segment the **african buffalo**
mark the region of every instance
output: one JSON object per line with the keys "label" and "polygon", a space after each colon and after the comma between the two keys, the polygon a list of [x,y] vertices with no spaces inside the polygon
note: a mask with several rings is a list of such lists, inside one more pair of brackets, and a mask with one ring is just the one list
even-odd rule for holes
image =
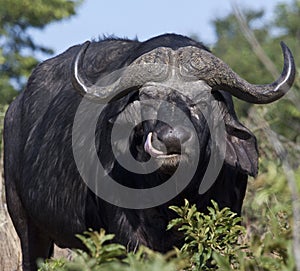
{"label": "african buffalo", "polygon": [[104,228],[107,232],[115,234],[115,240],[132,250],[141,244],[164,253],[182,242],[182,238],[176,231],[166,231],[166,225],[174,215],[167,206],[182,204],[185,197],[204,213],[212,198],[222,207],[227,206],[240,215],[249,175],[256,176],[258,169],[258,154],[255,136],[239,122],[235,113],[231,95],[250,103],[266,104],[277,100],[285,94],[294,82],[295,66],[291,52],[283,42],[284,68],[277,81],[264,85],[253,85],[241,78],[200,43],[182,35],[167,34],[142,42],[135,40],[109,38],[96,42],[89,42],[69,48],[66,52],[38,65],[30,77],[26,88],[11,104],[5,117],[4,138],[4,161],[6,196],[9,212],[21,241],[24,270],[36,270],[36,259],[51,257],[54,243],[61,247],[82,248],[82,243],[74,236],[90,228],[95,229]]}

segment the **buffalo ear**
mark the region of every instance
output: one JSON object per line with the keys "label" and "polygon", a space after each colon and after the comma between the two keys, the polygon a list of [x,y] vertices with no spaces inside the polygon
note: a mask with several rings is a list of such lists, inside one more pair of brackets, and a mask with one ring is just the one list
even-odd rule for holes
{"label": "buffalo ear", "polygon": [[234,121],[234,126],[226,124],[226,133],[227,131],[226,140],[226,146],[225,163],[236,168],[242,172],[254,177],[258,174],[258,157],[257,142],[255,136],[246,128],[237,121]]}
{"label": "buffalo ear", "polygon": [[226,131],[226,146],[225,163],[228,165],[238,169],[241,172],[254,177],[258,174],[258,151],[256,138],[252,132],[240,123],[238,119],[234,110],[234,106],[231,95],[223,91],[219,91],[214,94],[216,100],[218,100],[220,108],[223,113],[223,119],[225,123]]}

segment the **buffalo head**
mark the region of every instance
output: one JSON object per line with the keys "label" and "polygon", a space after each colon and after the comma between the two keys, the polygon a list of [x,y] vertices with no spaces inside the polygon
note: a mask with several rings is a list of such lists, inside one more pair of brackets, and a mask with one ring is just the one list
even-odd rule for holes
{"label": "buffalo head", "polygon": [[[123,159],[121,166],[130,167],[130,163],[141,162],[142,167],[146,168],[145,174],[150,172],[147,162],[151,159],[157,166],[150,167],[159,177],[160,182],[155,181],[147,186],[154,186],[165,181],[173,175],[181,164],[181,173],[175,178],[194,180],[193,184],[200,185],[202,178],[202,193],[206,192],[216,180],[224,164],[244,174],[253,176],[257,175],[258,157],[255,137],[247,128],[240,124],[234,111],[231,95],[250,103],[265,104],[275,101],[282,97],[292,85],[295,75],[295,68],[291,52],[285,44],[281,42],[284,58],[284,68],[279,78],[274,83],[263,85],[254,85],[239,77],[228,65],[208,51],[205,47],[199,44],[189,44],[183,47],[164,44],[167,36],[156,38],[147,42],[140,47],[135,54],[131,55],[121,67],[109,74],[104,74],[93,80],[89,79],[84,69],[85,54],[89,51],[90,42],[84,43],[73,60],[72,67],[72,85],[84,97],[96,103],[107,105],[109,114],[109,122],[118,127],[118,134],[122,139],[123,144],[118,144],[119,156],[109,165],[111,169]],[[145,183],[140,183],[135,186],[131,179],[129,183],[121,181],[121,183],[134,187],[145,188]],[[188,185],[184,181],[177,194]],[[124,132],[129,124],[131,134]],[[106,128],[105,136],[112,133]],[[104,153],[113,153],[107,148]],[[103,154],[99,153],[100,161]],[[208,167],[211,173],[207,174]],[[167,196],[165,201],[171,199]]]}

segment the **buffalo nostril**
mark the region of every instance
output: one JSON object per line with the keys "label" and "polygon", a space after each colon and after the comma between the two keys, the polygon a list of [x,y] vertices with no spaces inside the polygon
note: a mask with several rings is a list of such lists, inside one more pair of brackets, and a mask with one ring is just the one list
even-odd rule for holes
{"label": "buffalo nostril", "polygon": [[183,144],[188,141],[191,137],[192,135],[190,131],[189,131],[185,128],[181,126],[176,126],[172,132],[176,136],[178,137],[181,143],[182,144]]}
{"label": "buffalo nostril", "polygon": [[183,127],[179,126],[177,126],[173,128],[169,126],[165,125],[160,127],[156,131],[157,139],[163,143],[167,150],[167,154],[172,154],[176,153],[180,154],[182,150],[182,145],[186,142],[191,138],[191,133]]}

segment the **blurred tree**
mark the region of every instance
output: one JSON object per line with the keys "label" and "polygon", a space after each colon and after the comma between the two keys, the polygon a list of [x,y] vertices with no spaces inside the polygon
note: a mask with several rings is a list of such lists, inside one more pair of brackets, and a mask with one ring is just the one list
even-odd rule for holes
{"label": "blurred tree", "polygon": [[26,80],[34,66],[38,63],[37,59],[33,56],[34,51],[49,54],[53,53],[51,49],[36,44],[28,32],[31,28],[40,29],[44,28],[47,24],[67,18],[75,14],[76,9],[83,0],[74,0],[72,1],[66,0],[0,0],[0,85],[0,104],[6,104],[12,101],[17,92],[22,89]]}
{"label": "blurred tree", "polygon": [[[237,72],[242,77],[252,83],[262,84],[269,82],[273,79],[271,75],[266,70],[263,64],[255,55],[249,43],[246,39],[242,31],[238,20],[233,12],[223,18],[219,18],[213,21],[213,23],[217,36],[217,40],[213,52],[230,65],[231,68]],[[247,24],[249,25],[260,43],[265,44],[269,35],[269,26],[265,24],[259,28],[255,28],[256,22],[261,21],[264,16],[264,11],[245,10],[244,13]],[[240,114],[247,115],[247,112],[251,105],[246,103],[238,102],[235,103]]]}
{"label": "blurred tree", "polygon": [[[294,0],[291,4],[283,3],[276,6],[273,19],[269,20],[265,19],[263,11],[245,10],[242,14],[242,19],[255,38],[253,42],[250,41],[249,34],[245,31],[238,13],[233,9],[232,13],[223,18],[214,20],[213,24],[218,38],[213,50],[213,52],[225,61],[241,76],[252,83],[259,84],[269,83],[278,75],[282,68],[282,56],[279,44],[282,39],[289,46],[294,55],[297,67],[300,67],[299,56],[297,58],[300,39],[300,1]],[[293,90],[288,93],[287,98],[268,106],[268,111],[265,116],[270,122],[271,126],[275,131],[293,141],[297,141],[300,134],[300,84],[298,76]],[[236,100],[236,108],[240,116],[247,116],[251,105]],[[256,51],[259,45],[264,53],[264,60]],[[272,67],[266,62],[270,62]]]}
{"label": "blurred tree", "polygon": [[[286,243],[282,248],[286,250],[287,254],[284,258],[293,261],[293,256],[297,267],[284,270],[300,270],[300,235],[298,230],[300,226],[300,202],[299,198],[300,180],[299,176],[300,152],[300,78],[296,75],[296,81],[291,91],[282,99],[267,106],[251,106],[236,99],[236,108],[246,125],[253,131],[258,138],[260,150],[260,175],[257,180],[262,184],[261,193],[267,197],[266,202],[268,206],[265,213],[273,214],[280,209],[286,216],[284,220],[293,225],[294,229],[293,234],[287,239],[290,244]],[[295,59],[296,67],[300,67],[299,49],[300,41],[300,0],[294,0],[290,3],[282,3],[276,6],[273,19],[266,20],[262,11],[252,11],[246,10],[242,12],[236,5],[231,14],[223,18],[217,19],[213,22],[218,39],[213,52],[224,60],[244,78],[253,83],[263,84],[274,80],[282,69],[282,58],[279,43],[282,39],[292,51]],[[255,184],[247,190],[253,193],[245,205],[246,219],[252,220],[258,212],[249,211],[253,202],[261,197]],[[268,190],[268,177],[272,180],[271,187],[273,189],[283,177],[282,185],[278,191]],[[259,214],[259,230],[266,216]],[[258,210],[264,210],[260,201]],[[276,169],[275,175],[271,176],[272,169]],[[279,238],[273,240],[279,243],[283,243]],[[273,268],[263,270],[275,270]],[[279,236],[285,234],[281,232]]]}
{"label": "blurred tree", "polygon": [[[247,79],[249,82],[262,83],[272,80],[271,76],[266,71],[263,65],[255,55],[250,45],[242,33],[240,25],[234,13],[232,13],[221,19],[217,19],[213,22],[217,36],[217,42],[214,47],[214,52],[226,62],[243,77]],[[246,10],[244,14],[247,22],[251,27],[260,43],[265,43],[269,32],[268,26],[263,25],[263,27],[257,28],[253,27],[257,21],[261,20],[264,15],[264,11],[256,11]]]}
{"label": "blurred tree", "polygon": [[298,45],[300,41],[300,28],[299,24],[300,20],[300,1],[298,0],[299,1],[294,0],[290,5],[284,4],[283,3],[278,5],[275,11],[275,17],[274,24],[280,31],[281,29],[281,34],[280,36],[288,39],[295,43],[295,41]]}

